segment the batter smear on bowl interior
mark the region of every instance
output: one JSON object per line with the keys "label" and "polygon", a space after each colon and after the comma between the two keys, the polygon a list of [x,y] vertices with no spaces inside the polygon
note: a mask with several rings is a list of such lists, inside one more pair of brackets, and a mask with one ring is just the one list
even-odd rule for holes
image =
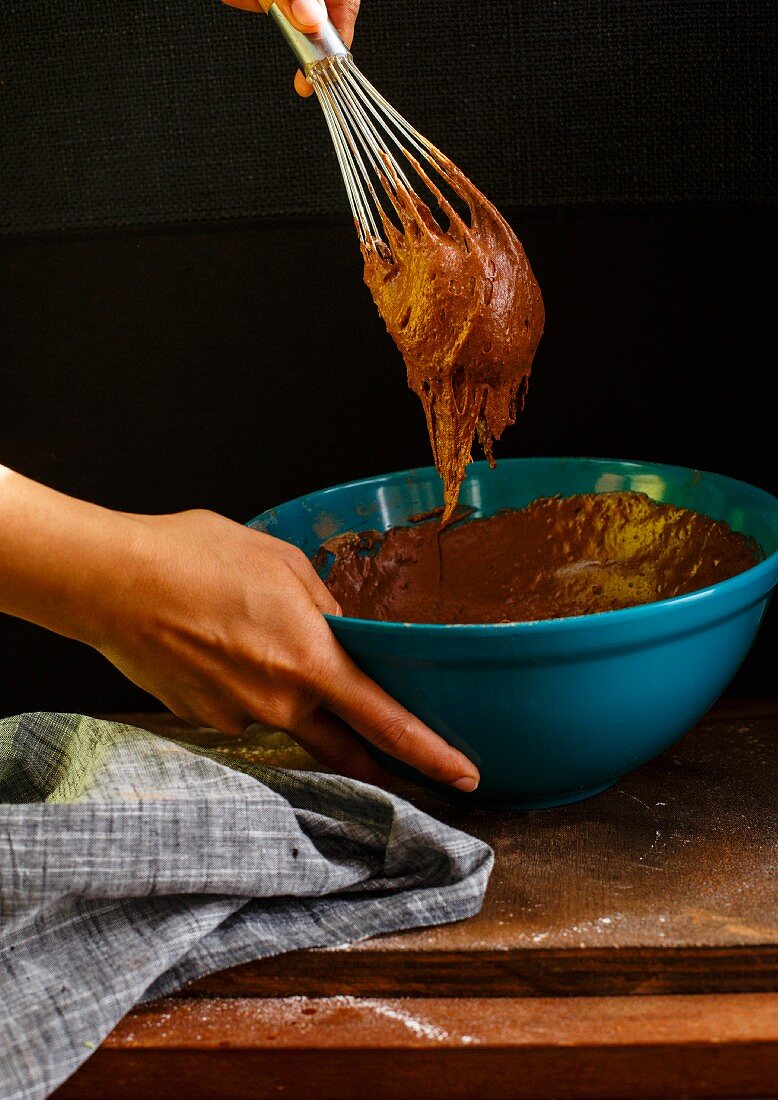
{"label": "batter smear on bowl interior", "polygon": [[324,543],[314,562],[325,575],[325,582],[347,616],[384,621],[445,624],[515,622],[570,617],[630,607],[692,592],[732,577],[756,564],[762,557],[755,541],[700,513],[653,500],[637,491],[618,491],[540,498],[523,508],[451,525],[446,531],[447,554],[445,574],[438,567],[439,542],[436,523],[420,522],[387,530],[340,534]]}
{"label": "batter smear on bowl interior", "polygon": [[385,215],[381,216],[389,250],[363,246],[364,277],[378,309],[405,362],[409,386],[420,398],[424,408],[435,464],[443,480],[445,501],[441,522],[444,527],[453,515],[476,433],[487,460],[494,466],[492,447],[523,406],[533,359],[544,325],[544,309],[540,289],[519,240],[504,218],[449,159],[434,149],[435,167],[469,209],[469,223],[459,215],[413,158],[408,156],[435,196],[449,224],[444,230],[420,195],[407,189],[396,177],[383,183],[399,218],[400,229]]}

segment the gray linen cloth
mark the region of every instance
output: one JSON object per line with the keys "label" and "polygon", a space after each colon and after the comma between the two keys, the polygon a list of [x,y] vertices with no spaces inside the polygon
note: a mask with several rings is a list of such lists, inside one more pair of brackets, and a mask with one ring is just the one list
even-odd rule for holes
{"label": "gray linen cloth", "polygon": [[180,744],[132,727],[78,715],[33,713],[0,720],[0,1096],[5,1100],[37,1100],[47,1096],[83,1062],[133,1004],[167,994],[216,969],[300,948],[338,945],[378,934],[466,918],[480,909],[494,857],[489,845],[441,823],[399,798],[369,785],[332,775],[255,766],[233,758]]}

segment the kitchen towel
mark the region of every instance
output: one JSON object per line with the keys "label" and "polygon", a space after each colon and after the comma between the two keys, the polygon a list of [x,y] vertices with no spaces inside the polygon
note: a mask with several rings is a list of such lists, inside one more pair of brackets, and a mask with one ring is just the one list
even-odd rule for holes
{"label": "kitchen towel", "polygon": [[339,945],[378,934],[463,919],[480,910],[493,861],[491,847],[443,824],[398,797],[376,787],[334,775],[255,766],[227,755],[180,744],[127,725],[73,714],[30,713],[0,720],[0,1095],[6,1100],[41,1100],[80,1066],[132,1005],[170,993],[208,972],[295,949]]}

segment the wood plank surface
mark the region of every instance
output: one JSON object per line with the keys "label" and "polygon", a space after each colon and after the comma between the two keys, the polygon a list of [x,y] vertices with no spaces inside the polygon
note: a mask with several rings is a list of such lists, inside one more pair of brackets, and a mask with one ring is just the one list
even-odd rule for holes
{"label": "wood plank surface", "polygon": [[770,992],[778,990],[778,948],[767,946],[756,951],[752,948],[584,949],[521,949],[505,952],[432,951],[356,952],[313,950],[266,959],[221,971],[191,984],[182,995],[245,996],[281,997],[297,994],[320,996],[347,994],[371,997],[426,997],[432,991],[439,997],[466,997],[478,992],[491,997],[642,995],[651,993]]}
{"label": "wood plank surface", "polygon": [[[496,850],[495,868],[481,915],[464,922],[324,950],[295,952],[213,974],[173,996],[130,1011],[96,1053],[54,1095],[54,1100],[132,1100],[277,1098],[315,1100],[530,1100],[656,1100],[670,1097],[768,1100],[778,1094],[778,1008],[776,902],[776,757],[778,701],[725,701],[666,753],[600,796],[574,806],[528,813],[492,812],[439,802],[419,787],[403,786],[399,793],[444,820],[487,840]],[[169,715],[110,715],[167,736],[227,752],[261,764],[309,768],[315,763],[281,733],[256,727],[238,739],[185,726]]]}
{"label": "wood plank surface", "polygon": [[[356,994],[367,996],[467,996],[484,990],[490,996],[531,996],[765,992],[778,989],[778,802],[778,701],[727,700],[659,758],[622,779],[612,790],[575,805],[533,812],[490,811],[443,803],[419,787],[402,785],[398,792],[430,813],[489,842],[496,852],[495,866],[482,913],[464,922],[378,938],[341,948],[302,952],[249,964],[206,977],[190,989],[197,994],[257,996]],[[205,729],[193,730],[168,715],[128,715],[121,718],[167,736],[209,746],[258,763],[310,768],[316,765],[282,733],[258,727],[235,739]]]}
{"label": "wood plank surface", "polygon": [[429,1100],[503,1100],[507,1098],[684,1097],[768,1097],[778,1079],[778,1005],[775,997],[749,994],[731,996],[532,999],[432,998],[381,1000],[350,997],[263,999],[166,999],[130,1012],[95,1055],[55,1094],[56,1100],[150,1100],[170,1096],[236,1098],[313,1098],[317,1100],[362,1100],[366,1096],[403,1100],[414,1094]]}

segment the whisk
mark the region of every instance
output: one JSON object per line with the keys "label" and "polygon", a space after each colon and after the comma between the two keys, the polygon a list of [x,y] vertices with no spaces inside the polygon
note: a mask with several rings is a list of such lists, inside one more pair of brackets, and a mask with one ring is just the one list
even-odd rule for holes
{"label": "whisk", "polygon": [[[306,77],[314,89],[329,129],[363,252],[375,251],[387,259],[391,254],[388,230],[392,214],[380,196],[385,194],[398,211],[394,199],[401,190],[406,201],[419,200],[420,179],[426,194],[432,194],[448,220],[456,216],[454,208],[439,186],[450,182],[446,175],[446,158],[395,109],[362,74],[332,23],[327,18],[316,32],[308,34],[296,29],[275,2],[266,11],[276,23],[293,51]],[[438,183],[430,178],[427,167],[440,175]],[[416,174],[412,185],[408,173],[411,168]]]}
{"label": "whisk", "polygon": [[452,516],[476,435],[487,459],[493,465],[492,445],[523,406],[534,352],[543,329],[544,312],[540,291],[518,238],[499,213],[456,166],[398,112],[361,73],[330,21],[313,35],[295,29],[274,2],[268,11],[284,34],[318,98],[331,135],[365,259],[365,280],[386,326],[405,360],[409,385],[422,401],[436,466],[444,482],[443,526]]}

